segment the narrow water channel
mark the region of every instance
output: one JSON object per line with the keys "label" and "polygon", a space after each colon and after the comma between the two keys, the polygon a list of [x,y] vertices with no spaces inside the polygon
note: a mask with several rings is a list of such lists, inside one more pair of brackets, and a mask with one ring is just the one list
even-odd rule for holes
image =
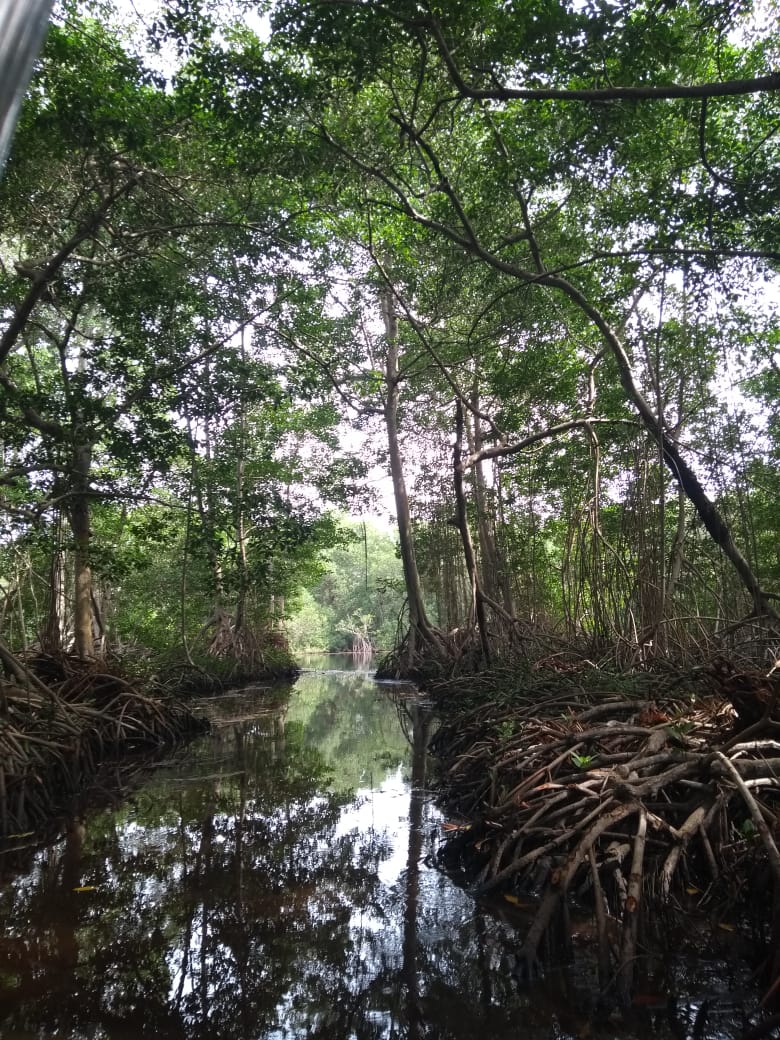
{"label": "narrow water channel", "polygon": [[[529,991],[509,971],[516,934],[510,912],[478,904],[430,864],[442,820],[426,792],[425,750],[431,720],[413,691],[379,685],[366,673],[329,659],[324,670],[306,671],[291,688],[272,692],[248,689],[202,703],[214,730],[150,771],[142,785],[112,808],[86,806],[56,843],[5,859],[0,894],[0,1036],[3,1040],[172,1038],[258,1040],[313,1038],[352,1040],[586,1037],[590,992],[586,974],[554,972]],[[603,1035],[678,1037],[685,1034],[662,1007]]]}

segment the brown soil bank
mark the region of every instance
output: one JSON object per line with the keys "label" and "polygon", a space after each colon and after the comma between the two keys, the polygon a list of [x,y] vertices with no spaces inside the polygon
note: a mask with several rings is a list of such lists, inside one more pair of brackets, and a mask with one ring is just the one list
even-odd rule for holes
{"label": "brown soil bank", "polygon": [[601,672],[535,672],[501,671],[427,685],[443,720],[431,746],[438,760],[442,799],[451,815],[439,854],[440,864],[485,893],[492,891],[532,909],[518,962],[518,974],[535,973],[553,936],[567,935],[567,916],[572,904],[592,907],[601,991],[607,1000],[630,1003],[640,950],[666,908],[686,914],[705,913],[730,929],[750,911],[761,910],[756,958],[769,1008],[780,989],[778,945],[780,934],[780,857],[777,849],[780,778],[780,715],[776,710],[780,683],[775,675],[737,672],[722,660],[694,674],[614,676]]}
{"label": "brown soil bank", "polygon": [[65,807],[68,800],[105,759],[173,743],[208,729],[208,723],[195,717],[185,706],[172,698],[140,691],[139,684],[101,669],[105,666],[64,656],[34,660],[23,665],[0,644],[0,659],[6,675],[0,675],[0,837],[11,841],[40,828]]}

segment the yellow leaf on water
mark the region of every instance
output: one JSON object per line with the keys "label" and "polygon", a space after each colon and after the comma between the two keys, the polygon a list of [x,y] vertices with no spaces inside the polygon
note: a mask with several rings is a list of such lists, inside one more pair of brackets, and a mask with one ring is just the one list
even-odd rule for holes
{"label": "yellow leaf on water", "polygon": [[73,892],[81,893],[86,892],[96,891],[98,886],[88,885],[83,886],[79,886],[72,889]]}
{"label": "yellow leaf on water", "polygon": [[725,931],[732,932],[736,931],[733,925],[722,922],[719,922],[717,927]]}
{"label": "yellow leaf on water", "polygon": [[685,891],[689,895],[693,895],[700,894],[702,890],[694,886],[688,886]]}
{"label": "yellow leaf on water", "polygon": [[503,896],[504,900],[518,907],[525,909],[529,909],[533,907],[533,904],[522,900],[516,896],[510,893],[504,893]]}

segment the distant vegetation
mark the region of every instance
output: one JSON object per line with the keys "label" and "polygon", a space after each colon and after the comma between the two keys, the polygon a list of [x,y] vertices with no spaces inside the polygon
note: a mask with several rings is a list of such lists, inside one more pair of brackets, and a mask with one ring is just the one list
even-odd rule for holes
{"label": "distant vegetation", "polygon": [[293,653],[309,650],[357,652],[389,649],[394,645],[404,605],[403,576],[395,538],[368,522],[352,522],[345,523],[346,543],[330,549],[323,555],[326,571],[315,585],[300,592],[292,601],[292,615],[286,627]]}

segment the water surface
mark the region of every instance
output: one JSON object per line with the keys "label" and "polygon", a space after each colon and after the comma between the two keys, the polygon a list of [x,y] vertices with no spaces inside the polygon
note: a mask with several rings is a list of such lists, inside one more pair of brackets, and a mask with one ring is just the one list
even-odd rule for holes
{"label": "water surface", "polygon": [[[426,747],[432,719],[411,689],[374,683],[366,670],[348,670],[346,662],[327,658],[324,671],[307,672],[289,689],[249,689],[201,703],[214,722],[213,731],[150,772],[136,792],[112,809],[85,809],[52,845],[31,851],[23,872],[7,871],[0,897],[0,1038],[127,1039],[131,1038],[384,1040],[427,1037],[472,1040],[591,1036],[592,973],[587,957],[526,989],[511,974],[511,955],[518,942],[516,907],[482,906],[430,865],[443,821],[426,793]],[[710,1013],[704,1033],[695,1001],[673,1008],[663,999],[630,1022],[598,1027],[602,1036],[728,1036]]]}

